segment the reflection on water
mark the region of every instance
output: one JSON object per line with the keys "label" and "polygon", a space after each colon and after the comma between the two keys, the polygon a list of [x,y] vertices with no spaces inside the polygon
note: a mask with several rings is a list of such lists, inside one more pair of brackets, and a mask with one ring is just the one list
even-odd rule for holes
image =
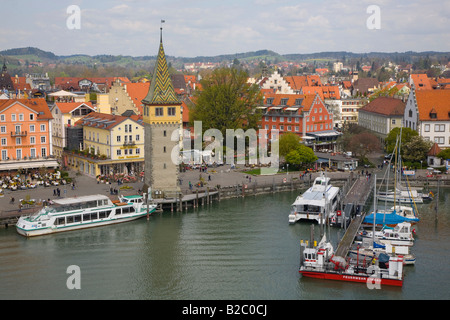
{"label": "reflection on water", "polygon": [[[435,214],[434,203],[419,205],[421,221],[416,227],[417,239],[413,251],[417,258],[416,266],[407,266],[404,287],[369,290],[365,285],[332,281],[303,278],[298,274],[299,258],[299,240],[309,238],[310,223],[287,224],[290,205],[298,194],[289,192],[279,194],[227,200],[181,213],[156,214],[148,221],[144,219],[118,225],[27,239],[17,235],[14,228],[0,230],[0,299],[278,299],[446,299],[450,297],[445,284],[450,283],[447,251],[450,243],[450,224],[449,219],[450,189],[441,189],[439,212]],[[67,268],[71,265],[78,265],[81,270],[81,290],[70,290],[66,288]],[[334,243],[343,235],[342,229],[332,228],[329,233]],[[316,238],[319,239],[320,228],[316,225]]]}

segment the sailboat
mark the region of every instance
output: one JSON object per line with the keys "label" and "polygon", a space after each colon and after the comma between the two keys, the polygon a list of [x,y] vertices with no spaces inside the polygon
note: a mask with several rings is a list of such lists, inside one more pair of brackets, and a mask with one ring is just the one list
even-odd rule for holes
{"label": "sailboat", "polygon": [[[418,211],[416,205],[416,199],[409,194],[409,202],[412,206],[401,205],[397,204],[397,193],[393,191],[394,206],[387,210],[376,211],[376,209],[370,214],[365,217],[362,224],[388,225],[389,226],[394,227],[400,223],[407,222],[413,224],[415,224],[420,221],[416,214]],[[377,193],[376,184],[375,180],[374,192],[379,198],[374,201],[380,200],[384,200],[387,204],[387,198],[382,196],[379,191]],[[397,172],[397,168],[400,167],[401,160],[399,155],[399,161],[394,161],[394,172]],[[399,153],[399,138],[397,141],[394,151],[395,154]],[[394,180],[394,189],[397,190],[397,173]],[[407,179],[408,186],[409,188],[409,182]],[[389,170],[386,171],[389,173]],[[401,138],[401,131],[400,136]]]}
{"label": "sailboat", "polygon": [[[422,203],[431,200],[433,197],[432,193],[426,193],[420,192],[421,190],[416,188],[412,188],[409,183],[408,177],[409,176],[405,175],[407,186],[402,185],[401,176],[403,172],[401,162],[402,164],[400,152],[401,146],[401,137],[402,129],[401,127],[399,138],[398,138],[393,152],[388,162],[391,163],[395,154],[395,160],[394,164],[395,172],[394,180],[395,184],[394,190],[387,190],[387,183],[386,186],[386,191],[378,191],[378,199],[383,200],[387,202],[392,202],[402,204],[410,204],[412,201],[416,203]],[[389,170],[386,171],[389,173]]]}

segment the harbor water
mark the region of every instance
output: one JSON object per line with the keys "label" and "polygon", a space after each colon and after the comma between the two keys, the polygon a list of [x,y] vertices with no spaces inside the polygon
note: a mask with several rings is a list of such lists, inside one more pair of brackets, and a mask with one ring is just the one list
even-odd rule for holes
{"label": "harbor water", "polygon": [[[298,192],[290,192],[225,200],[185,211],[158,213],[149,218],[122,224],[38,237],[27,239],[17,234],[14,226],[0,230],[0,299],[74,299],[223,300],[254,300],[361,299],[450,299],[450,269],[450,188],[441,188],[437,214],[435,210],[436,202],[419,205],[421,222],[416,226],[416,240],[412,251],[417,257],[416,266],[405,266],[405,278],[403,287],[384,287],[374,290],[363,284],[304,278],[298,273],[300,240],[310,239],[310,223],[300,222],[293,225],[288,225],[288,213]],[[79,267],[79,289],[69,289],[68,280],[72,273],[67,271],[70,265]],[[334,243],[345,233],[341,228],[331,228],[328,233]],[[321,230],[316,223],[315,228],[317,241]]]}

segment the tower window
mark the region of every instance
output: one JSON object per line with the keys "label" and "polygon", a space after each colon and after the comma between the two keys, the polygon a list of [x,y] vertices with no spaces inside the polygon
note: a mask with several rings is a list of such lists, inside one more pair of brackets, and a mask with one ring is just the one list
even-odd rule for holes
{"label": "tower window", "polygon": [[163,116],[164,114],[163,109],[162,107],[158,107],[156,108],[155,109],[155,116]]}
{"label": "tower window", "polygon": [[168,107],[168,115],[171,116],[175,116],[176,114],[176,108],[174,107]]}

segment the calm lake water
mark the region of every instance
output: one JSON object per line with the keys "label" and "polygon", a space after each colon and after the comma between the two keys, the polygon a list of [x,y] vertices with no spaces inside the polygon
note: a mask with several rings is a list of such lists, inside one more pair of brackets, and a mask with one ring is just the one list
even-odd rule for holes
{"label": "calm lake water", "polygon": [[[417,259],[416,266],[405,266],[405,279],[403,288],[383,287],[379,290],[370,290],[362,284],[303,278],[298,274],[299,260],[299,240],[309,238],[310,223],[288,224],[288,213],[297,193],[291,192],[229,200],[181,213],[166,213],[153,215],[148,222],[145,218],[133,222],[110,226],[27,239],[17,234],[14,227],[0,230],[0,299],[101,299],[250,300],[361,299],[450,299],[450,270],[450,189],[441,188],[439,210],[436,215],[433,203],[419,206],[421,221],[416,227],[416,243],[412,250]],[[78,265],[81,273],[81,289],[68,290],[66,283],[70,274],[65,272],[70,265]],[[334,242],[345,233],[340,228],[332,228],[330,233]],[[316,224],[316,233],[318,238],[319,228]]]}

